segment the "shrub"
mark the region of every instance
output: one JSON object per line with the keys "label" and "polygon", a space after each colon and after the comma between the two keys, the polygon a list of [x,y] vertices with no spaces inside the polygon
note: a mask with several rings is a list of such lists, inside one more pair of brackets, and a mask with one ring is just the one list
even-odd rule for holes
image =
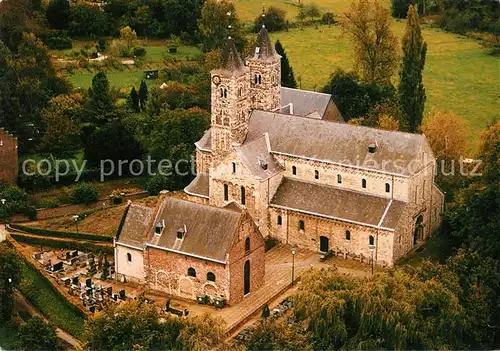
{"label": "shrub", "polygon": [[76,185],[70,195],[70,200],[72,204],[90,204],[98,200],[98,196],[99,196],[98,192],[95,187],[90,184],[84,182]]}
{"label": "shrub", "polygon": [[403,19],[407,17],[408,8],[411,3],[412,5],[414,1],[404,0],[392,0],[391,9],[391,13],[393,17]]}
{"label": "shrub", "polygon": [[172,188],[172,183],[170,178],[162,175],[161,174],[157,174],[151,178],[150,177],[145,186],[145,188],[150,194],[151,195],[157,195],[163,190],[168,190]]}
{"label": "shrub", "polygon": [[322,24],[326,24],[328,25],[333,24],[337,23],[336,22],[334,13],[330,12],[327,12],[323,14],[321,20]]}
{"label": "shrub", "polygon": [[99,38],[98,44],[98,48],[99,52],[104,52],[106,49],[106,40],[101,38],[100,40]]}
{"label": "shrub", "polygon": [[278,31],[284,29],[286,24],[285,20],[286,14],[285,10],[281,9],[271,6],[266,10],[264,18],[260,14],[255,20],[255,32],[259,32],[261,28],[263,23],[269,32]]}
{"label": "shrub", "polygon": [[71,38],[65,36],[57,35],[56,35],[48,37],[45,41],[45,43],[49,49],[56,50],[72,49],[72,42]]}
{"label": "shrub", "polygon": [[139,57],[145,56],[146,54],[146,49],[142,47],[137,47],[133,49],[133,55]]}

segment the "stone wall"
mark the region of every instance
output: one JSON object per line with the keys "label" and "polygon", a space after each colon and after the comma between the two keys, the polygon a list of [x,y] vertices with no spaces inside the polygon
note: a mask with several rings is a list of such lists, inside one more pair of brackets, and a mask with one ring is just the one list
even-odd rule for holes
{"label": "stone wall", "polygon": [[281,66],[279,57],[271,61],[251,60],[247,60],[247,65],[250,69],[250,85],[251,109],[254,110],[273,111],[281,106]]}
{"label": "stone wall", "polygon": [[[123,275],[127,281],[132,281],[143,282],[145,277],[144,274],[144,258],[142,250],[135,249],[128,247],[122,246],[116,243],[115,250],[115,270],[118,275],[118,279],[121,279]],[[130,260],[129,262],[128,255],[130,255]]]}
{"label": "stone wall", "polygon": [[[320,252],[320,236],[328,237],[329,245],[329,249],[333,250],[336,255],[347,258],[356,259],[366,262],[370,261],[372,253],[369,246],[369,236],[373,235],[376,248],[374,254],[374,258],[379,265],[393,266],[393,244],[394,232],[343,222],[276,208],[271,206],[269,211],[270,213],[270,235],[287,244],[294,245],[311,250],[311,251]],[[299,221],[304,221],[304,230],[299,230]],[[350,240],[346,240],[346,231],[350,231]],[[281,225],[278,224],[278,216],[281,216]]]}
{"label": "stone wall", "polygon": [[196,170],[197,174],[202,173],[208,173],[210,169],[212,166],[212,153],[207,151],[203,151],[198,149],[196,149]]}
{"label": "stone wall", "polygon": [[9,135],[7,131],[0,127],[0,181],[6,182],[10,184],[17,184],[18,168],[18,157],[17,142],[17,138],[11,135]]}

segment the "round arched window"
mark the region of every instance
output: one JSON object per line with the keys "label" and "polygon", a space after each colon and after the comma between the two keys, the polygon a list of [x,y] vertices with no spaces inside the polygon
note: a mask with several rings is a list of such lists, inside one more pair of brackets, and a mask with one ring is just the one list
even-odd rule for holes
{"label": "round arched window", "polygon": [[216,281],[215,274],[211,272],[208,272],[207,275],[207,281],[215,282]]}

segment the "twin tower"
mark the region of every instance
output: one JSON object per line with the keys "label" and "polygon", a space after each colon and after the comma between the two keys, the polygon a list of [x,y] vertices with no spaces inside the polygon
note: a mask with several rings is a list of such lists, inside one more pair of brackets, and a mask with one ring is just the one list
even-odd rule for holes
{"label": "twin tower", "polygon": [[212,151],[222,157],[230,150],[231,145],[240,144],[244,142],[248,129],[248,122],[252,110],[274,111],[280,108],[281,104],[280,92],[281,86],[281,56],[277,54],[266,30],[263,26],[259,34],[254,48],[244,64],[236,49],[233,39],[227,40],[221,54],[222,64],[220,68],[211,71],[211,143]]}

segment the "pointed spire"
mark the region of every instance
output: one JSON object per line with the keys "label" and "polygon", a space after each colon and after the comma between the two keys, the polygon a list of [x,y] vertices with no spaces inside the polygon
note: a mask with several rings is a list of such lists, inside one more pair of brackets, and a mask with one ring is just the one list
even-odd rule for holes
{"label": "pointed spire", "polygon": [[261,60],[269,60],[279,58],[279,56],[276,52],[273,44],[270,39],[267,31],[264,24],[263,24],[258,36],[254,50],[250,59]]}
{"label": "pointed spire", "polygon": [[226,71],[233,72],[239,72],[243,71],[245,67],[241,58],[237,51],[235,46],[234,41],[230,36],[226,41],[221,53],[221,63],[222,61],[221,69]]}

